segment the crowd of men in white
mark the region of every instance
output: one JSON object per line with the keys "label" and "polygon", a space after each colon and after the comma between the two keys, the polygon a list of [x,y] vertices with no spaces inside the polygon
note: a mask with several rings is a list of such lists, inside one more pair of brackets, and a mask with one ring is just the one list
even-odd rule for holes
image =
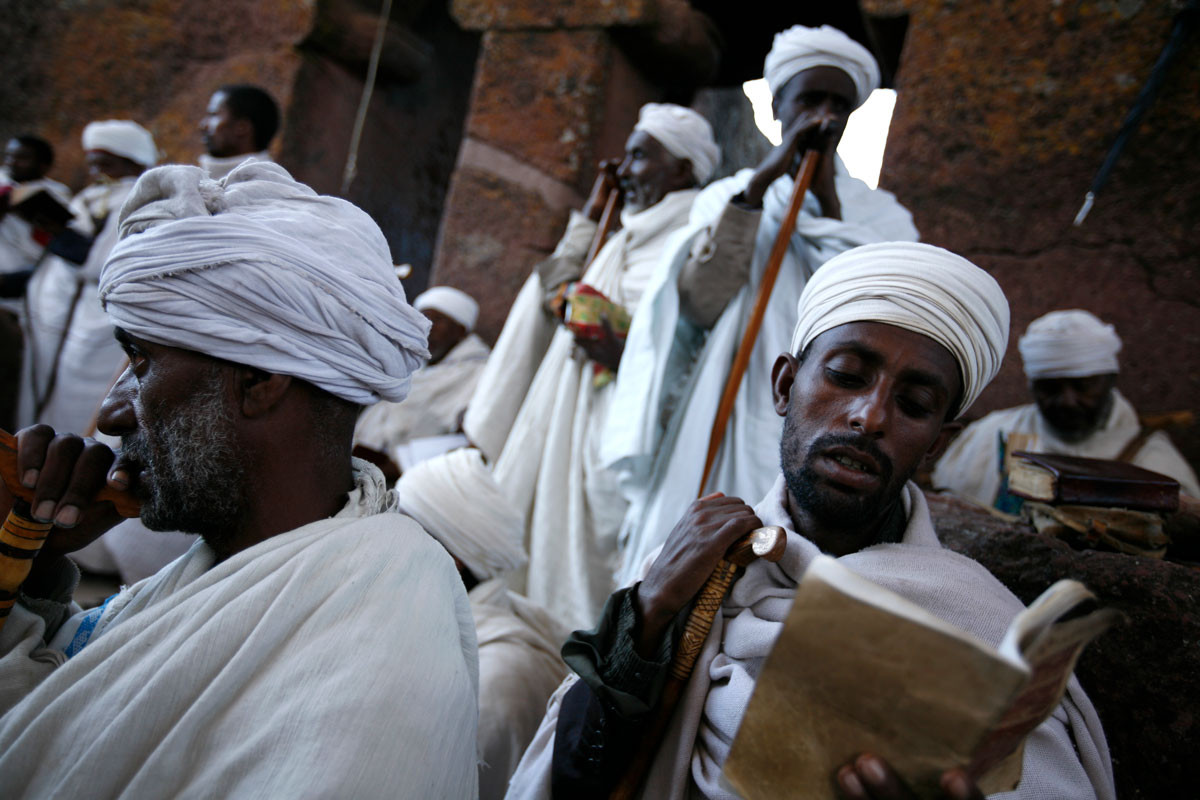
{"label": "crowd of men in white", "polygon": [[[35,494],[32,516],[57,523],[0,635],[0,769],[6,797],[605,797],[629,760],[618,739],[635,742],[678,633],[671,625],[730,542],[765,522],[788,531],[785,561],[751,566],[724,605],[666,742],[658,743],[642,797],[734,797],[719,774],[757,676],[808,563],[822,550],[994,644],[1021,604],[978,565],[939,546],[922,492],[910,480],[922,460],[935,458],[1005,358],[1010,308],[996,280],[961,257],[924,243],[896,197],[849,177],[834,151],[847,118],[880,82],[874,57],[840,31],[794,27],[778,35],[764,65],[784,139],[760,164],[709,184],[722,159],[708,122],[687,107],[645,105],[619,165],[606,168],[550,258],[532,270],[492,351],[473,332],[479,305],[460,290],[437,286],[408,303],[379,227],[351,203],[316,194],[266,157],[270,136],[234,109],[241,87],[223,87],[209,108],[203,166],[159,166],[152,136],[132,121],[93,122],[82,135],[97,181],[71,200],[63,187],[11,166],[24,142],[10,143],[8,184],[40,182],[77,214],[56,245],[30,244],[40,223],[9,212],[0,223],[1,272],[29,271],[22,304],[10,305],[25,326],[19,473]],[[1169,475],[1200,497],[1196,476],[1164,434],[1143,432],[1134,409],[1115,387],[1121,343],[1112,327],[1078,309],[1039,318],[1018,341],[1036,403],[987,415],[954,439],[933,474],[935,485],[989,505],[1000,501],[1006,448],[1125,459]],[[1112,769],[1099,719],[1075,681],[1058,711],[1028,740],[1019,798],[1113,798]],[[792,190],[798,151],[821,153],[710,478],[700,486],[712,419]],[[583,286],[599,292],[631,317],[627,335],[603,322],[599,338],[565,324],[562,304]],[[836,788],[845,798],[902,796],[888,765],[867,753],[836,773]],[[73,605],[76,565],[119,572],[131,585],[93,610]],[[137,492],[143,517],[123,522],[87,500],[102,485]],[[608,189],[623,196],[619,227],[587,263]],[[964,771],[944,775],[946,797],[981,797]],[[432,458],[401,448],[436,438]],[[376,464],[401,473],[393,489]]]}

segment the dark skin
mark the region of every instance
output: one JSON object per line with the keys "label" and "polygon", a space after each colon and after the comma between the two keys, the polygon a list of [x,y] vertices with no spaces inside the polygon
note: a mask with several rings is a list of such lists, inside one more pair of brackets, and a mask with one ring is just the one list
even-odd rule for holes
{"label": "dark skin", "polygon": [[233,116],[225,101],[225,93],[218,91],[212,95],[204,116],[198,126],[208,154],[219,158],[230,157],[256,152],[254,129],[250,120]]}
{"label": "dark skin", "polygon": [[[609,190],[620,188],[621,205],[636,213],[654,206],[670,193],[693,187],[696,183],[691,160],[674,157],[663,145],[644,131],[634,131],[627,140],[624,157],[616,167],[611,161],[601,162],[601,169],[582,213],[590,219],[599,223]],[[587,353],[590,359],[614,371],[618,370],[624,347],[624,341],[615,335],[606,320],[601,320],[603,334],[595,339],[576,337],[576,344]]]}
{"label": "dark skin", "polygon": [[430,357],[428,364],[432,365],[438,363],[458,344],[469,334],[466,328],[448,315],[436,309],[428,308],[421,312],[431,321],[431,328],[428,337]]}
{"label": "dark skin", "polygon": [[[918,467],[937,458],[959,426],[949,421],[963,391],[957,363],[947,349],[926,336],[880,323],[860,322],[835,327],[814,339],[802,359],[783,353],[772,368],[772,388],[776,412],[786,418],[782,451],[789,485],[786,506],[794,528],[827,553],[841,556],[884,540],[903,485]],[[715,493],[695,502],[669,536],[662,551],[635,593],[640,623],[635,646],[643,657],[652,657],[671,622],[694,597],[726,550],[741,537],[763,524],[742,500]],[[837,771],[838,792],[849,800],[880,800],[912,797],[893,771],[879,758],[866,752]],[[962,769],[945,772],[941,785],[947,798],[974,800],[983,796]],[[840,515],[824,516],[820,508],[852,506],[860,502],[871,512],[850,527]],[[806,490],[799,498],[791,487],[791,474],[808,465]]]}
{"label": "dark skin", "polygon": [[[117,331],[131,362],[103,402],[98,419],[99,430],[117,437],[155,428],[162,421],[147,414],[146,408],[169,409],[186,401],[201,380],[213,380],[207,370],[218,364],[217,385],[232,419],[233,433],[247,470],[246,500],[229,535],[213,545],[220,561],[271,537],[339,512],[353,483],[350,465],[350,429],[346,431],[344,448],[329,448],[311,435],[318,390],[300,380],[214,359],[193,351],[157,344]],[[92,503],[89,498],[104,484],[143,496],[154,477],[144,472],[144,465],[123,460],[102,444],[70,434],[58,434],[43,424],[18,432],[18,466],[24,486],[34,489],[33,516],[56,523],[35,563],[27,587],[35,587],[56,568],[61,557],[92,542],[120,520],[109,503]],[[3,491],[0,501],[5,512],[11,507],[12,497]]]}
{"label": "dark skin", "polygon": [[1114,373],[1074,378],[1044,378],[1031,381],[1031,392],[1042,416],[1061,440],[1068,442],[1078,442],[1086,439],[1102,427],[1107,420],[1113,404],[1113,396],[1117,375]]}
{"label": "dark skin", "polygon": [[785,174],[795,175],[799,164],[799,157],[806,149],[816,149],[821,155],[810,189],[820,203],[822,216],[841,220],[841,206],[835,187],[834,155],[854,106],[857,90],[853,81],[848,74],[836,68],[824,66],[802,71],[787,81],[772,99],[772,110],[783,129],[782,140],[759,165],[742,195],[745,204],[751,208],[761,208],[764,195],[771,183]]}
{"label": "dark skin", "polygon": [[14,138],[7,143],[5,151],[5,166],[13,180],[17,182],[26,182],[38,180],[44,177],[48,171],[50,165],[41,161],[34,149]]}

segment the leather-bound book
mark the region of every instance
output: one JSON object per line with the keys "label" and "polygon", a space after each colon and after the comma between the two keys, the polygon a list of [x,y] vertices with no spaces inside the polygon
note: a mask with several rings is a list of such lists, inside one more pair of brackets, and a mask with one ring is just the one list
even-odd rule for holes
{"label": "leather-bound book", "polygon": [[1173,479],[1126,462],[1061,455],[1020,451],[1013,454],[1013,464],[1009,472],[1008,489],[1013,495],[1057,505],[1079,505],[1128,508],[1137,510],[1171,512],[1179,508],[1180,484]]}

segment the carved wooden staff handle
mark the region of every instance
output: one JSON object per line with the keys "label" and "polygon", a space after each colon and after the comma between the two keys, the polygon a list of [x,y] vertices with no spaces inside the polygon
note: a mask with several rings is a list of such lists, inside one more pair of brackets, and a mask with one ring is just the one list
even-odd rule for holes
{"label": "carved wooden staff handle", "polygon": [[[32,503],[34,498],[34,490],[24,487],[18,474],[17,457],[17,441],[15,436],[0,429],[0,477],[12,494],[28,503]],[[121,516],[129,518],[140,516],[140,501],[131,492],[104,486],[94,497],[95,502],[111,502]]]}
{"label": "carved wooden staff handle", "polygon": [[700,590],[685,625],[684,632],[676,651],[660,701],[642,737],[642,745],[631,761],[628,769],[610,795],[610,800],[628,800],[634,796],[647,772],[700,653],[727,592],[737,575],[738,570],[758,558],[778,563],[786,549],[786,532],[778,526],[766,526],[753,531],[731,547]]}
{"label": "carved wooden staff handle", "polygon": [[585,268],[591,265],[612,229],[616,213],[616,207],[620,199],[621,192],[619,187],[611,187],[608,192],[602,214],[584,262]]}

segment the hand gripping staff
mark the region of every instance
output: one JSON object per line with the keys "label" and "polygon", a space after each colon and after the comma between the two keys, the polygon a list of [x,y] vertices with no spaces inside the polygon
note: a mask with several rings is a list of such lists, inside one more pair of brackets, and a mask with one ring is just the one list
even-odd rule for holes
{"label": "hand gripping staff", "polygon": [[[17,441],[15,436],[0,429],[0,476],[7,488],[17,499],[0,529],[0,629],[2,629],[15,602],[20,587],[30,572],[33,562],[53,526],[53,522],[39,522],[32,518],[30,504],[34,496],[34,491],[23,486],[19,479],[17,463]],[[139,515],[140,504],[132,494],[105,486],[96,494],[94,501],[110,501],[122,516],[135,517]]]}

